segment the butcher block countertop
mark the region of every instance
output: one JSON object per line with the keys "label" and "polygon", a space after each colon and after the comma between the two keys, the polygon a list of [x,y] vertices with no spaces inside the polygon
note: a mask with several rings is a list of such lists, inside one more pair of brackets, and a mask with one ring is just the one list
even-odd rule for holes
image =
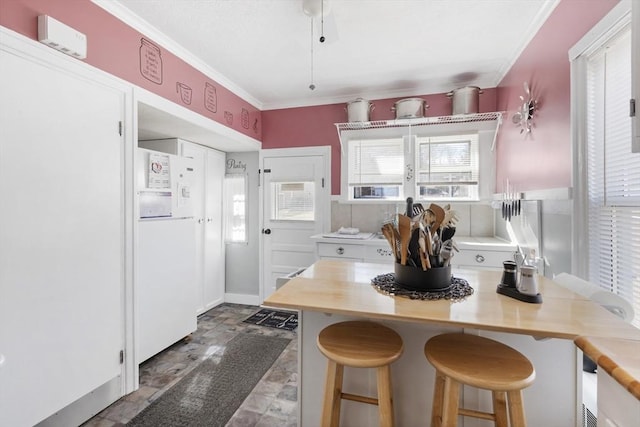
{"label": "butcher block countertop", "polygon": [[595,362],[596,362],[599,368],[604,370],[630,393],[640,401],[640,341],[636,340],[586,336],[582,336],[575,340],[576,345]]}
{"label": "butcher block countertop", "polygon": [[474,289],[474,293],[462,301],[437,300],[433,301],[417,300],[386,295],[377,291],[371,284],[371,279],[381,274],[392,272],[393,266],[388,265],[325,260],[319,260],[300,275],[289,281],[264,301],[263,306],[331,313],[375,319],[383,319],[422,323],[433,323],[460,327],[530,335],[536,337],[548,337],[574,340],[583,336],[640,340],[640,331],[593,302],[564,288],[543,276],[538,277],[539,287],[543,300],[542,304],[527,303],[496,293],[496,287],[501,277],[501,271],[453,269],[453,275],[467,280]]}

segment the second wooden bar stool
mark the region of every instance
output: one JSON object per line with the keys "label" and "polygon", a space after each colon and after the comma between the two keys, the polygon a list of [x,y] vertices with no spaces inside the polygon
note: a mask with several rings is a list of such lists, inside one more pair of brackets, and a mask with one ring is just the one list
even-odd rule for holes
{"label": "second wooden bar stool", "polygon": [[[330,325],[323,329],[318,336],[317,341],[318,348],[328,359],[325,390],[321,425],[335,427],[339,425],[341,401],[343,399],[377,405],[379,405],[380,426],[393,426],[394,420],[393,409],[390,365],[400,357],[403,351],[403,343],[401,337],[393,330],[380,324],[368,321],[348,321]],[[377,383],[378,399],[342,392],[344,366],[360,368],[377,368]]]}
{"label": "second wooden bar stool", "polygon": [[[456,427],[458,415],[468,416],[495,421],[496,427],[505,427],[509,425],[506,408],[508,408],[511,427],[525,427],[526,423],[522,398],[522,390],[532,384],[535,378],[535,369],[526,357],[511,347],[496,341],[475,335],[456,333],[437,335],[428,340],[424,348],[425,355],[436,371],[431,423],[431,427]],[[492,391],[493,403],[493,414],[459,407],[459,389],[461,384]]]}

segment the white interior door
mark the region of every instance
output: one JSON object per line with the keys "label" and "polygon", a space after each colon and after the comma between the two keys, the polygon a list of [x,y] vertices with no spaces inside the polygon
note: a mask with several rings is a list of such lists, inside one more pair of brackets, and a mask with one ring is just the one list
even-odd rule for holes
{"label": "white interior door", "polygon": [[2,73],[0,81],[0,226],[0,426],[33,425],[106,383],[121,380],[120,352],[124,344],[123,291],[124,281],[123,140],[118,131],[118,122],[124,120],[124,93],[39,63],[0,50]]}
{"label": "white interior door", "polygon": [[330,203],[330,187],[327,173],[330,160],[328,149],[323,153],[317,151],[321,148],[311,149],[263,150],[262,157],[263,192],[262,233],[262,301],[274,292],[276,279],[302,268],[308,267],[315,262],[314,242],[310,239],[311,235],[322,233],[328,227]]}

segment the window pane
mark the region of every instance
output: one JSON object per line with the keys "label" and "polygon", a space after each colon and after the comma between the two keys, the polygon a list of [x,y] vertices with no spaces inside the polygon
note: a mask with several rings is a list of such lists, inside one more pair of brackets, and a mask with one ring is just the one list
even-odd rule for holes
{"label": "window pane", "polygon": [[477,186],[473,185],[423,185],[418,187],[419,191],[419,196],[424,199],[451,198],[457,198],[473,200],[477,199]]}
{"label": "window pane", "polygon": [[348,175],[348,185],[361,184],[402,184],[404,177],[404,147],[402,139],[381,139],[379,140],[351,140],[348,144],[348,156],[349,160]]}
{"label": "window pane", "polygon": [[432,198],[478,200],[478,177],[479,173],[478,146],[478,140],[477,135],[453,135],[455,136],[440,137],[418,138],[416,153],[417,168],[416,173],[417,198],[426,199]]}
{"label": "window pane", "polygon": [[271,220],[284,220],[315,221],[315,183],[311,181],[309,182],[271,182]]}
{"label": "window pane", "polygon": [[246,203],[246,175],[225,175],[225,180],[224,195],[225,199],[224,204],[225,242],[247,242],[246,217],[247,208]]}
{"label": "window pane", "polygon": [[630,35],[628,30],[588,58],[587,71],[587,156],[588,234],[589,238],[588,253],[589,280],[629,301],[635,309],[636,314],[633,324],[640,327],[640,262],[640,164],[640,153],[631,153],[631,126],[628,114],[628,104],[631,92]]}
{"label": "window pane", "polygon": [[400,186],[354,186],[353,189],[353,199],[400,199],[401,197]]}

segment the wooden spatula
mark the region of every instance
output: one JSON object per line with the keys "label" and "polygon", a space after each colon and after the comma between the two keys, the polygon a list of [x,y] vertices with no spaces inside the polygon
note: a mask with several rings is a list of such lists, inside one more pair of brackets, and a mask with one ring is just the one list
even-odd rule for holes
{"label": "wooden spatula", "polygon": [[445,217],[445,212],[443,208],[438,205],[432,203],[429,207],[429,211],[430,210],[434,213],[436,218],[435,219],[434,223],[431,225],[430,232],[432,234],[437,231],[440,227]]}

